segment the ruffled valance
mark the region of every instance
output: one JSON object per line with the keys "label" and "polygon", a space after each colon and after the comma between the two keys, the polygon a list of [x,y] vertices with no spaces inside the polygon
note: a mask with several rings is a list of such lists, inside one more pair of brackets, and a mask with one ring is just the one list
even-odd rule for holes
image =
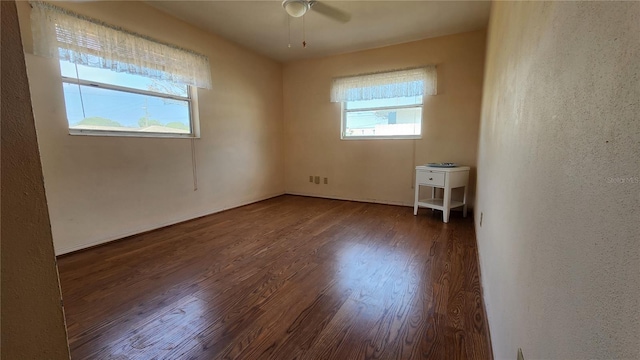
{"label": "ruffled valance", "polygon": [[44,2],[32,2],[31,20],[34,43],[34,54],[47,57],[57,57],[78,64],[144,76],[161,80],[204,88],[211,88],[211,80],[209,60],[206,56],[173,45],[160,42],[145,36],[128,31],[66,10]]}
{"label": "ruffled valance", "polygon": [[365,74],[353,76],[334,78],[331,91],[331,102],[339,102],[354,101],[418,96],[427,95],[435,95],[437,92],[437,73],[435,64],[424,67],[386,72]]}

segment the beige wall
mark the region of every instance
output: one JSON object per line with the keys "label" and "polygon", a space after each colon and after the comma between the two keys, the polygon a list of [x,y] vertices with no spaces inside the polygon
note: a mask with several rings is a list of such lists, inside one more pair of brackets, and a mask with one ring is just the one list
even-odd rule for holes
{"label": "beige wall", "polygon": [[[496,359],[515,359],[517,348],[522,347],[526,359],[640,359],[640,13],[640,2],[494,2],[491,18],[479,148],[476,224],[485,300]],[[483,224],[478,223],[480,211],[483,215]]]}
{"label": "beige wall", "polygon": [[69,359],[61,298],[42,174],[25,66],[15,4],[13,1],[1,1],[2,32],[1,47],[1,114],[1,183],[2,242],[1,247],[1,359]]}
{"label": "beige wall", "polygon": [[197,156],[198,190],[193,192],[192,164],[190,140],[138,138],[73,136],[68,135],[60,74],[56,60],[30,55],[31,45],[28,3],[18,3],[29,76],[56,252],[60,254],[228,208],[284,193],[282,142],[282,65],[244,49],[174,18],[141,2],[97,2],[61,3],[64,7],[118,26],[205,54],[210,58],[213,90],[198,89],[201,139],[195,140]]}
{"label": "beige wall", "polygon": [[[473,166],[471,183],[475,182],[475,169],[485,48],[485,31],[477,31],[330,57],[289,63],[284,65],[284,111],[286,144],[285,153],[286,190],[291,193],[408,205],[413,204],[414,166],[430,162],[450,161]],[[423,138],[419,140],[340,140],[340,104],[328,102],[332,77],[418,66],[425,64],[438,64],[438,95],[426,97],[423,113]],[[329,178],[329,185],[309,183],[309,174]]]}

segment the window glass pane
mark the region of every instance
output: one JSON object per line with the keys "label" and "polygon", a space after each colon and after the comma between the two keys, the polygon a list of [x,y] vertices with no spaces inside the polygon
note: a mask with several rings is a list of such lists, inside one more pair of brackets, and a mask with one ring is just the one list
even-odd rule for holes
{"label": "window glass pane", "polygon": [[[82,65],[77,65],[77,75],[76,72],[76,64],[66,61],[60,60],[61,76],[72,78],[79,78],[84,80],[127,87],[141,90],[152,91],[182,97],[188,97],[188,85],[177,84],[166,81],[158,80],[138,75],[130,74],[123,72],[118,72],[108,69],[99,68]],[[99,62],[101,58],[88,55],[88,57],[96,58],[95,61]]]}
{"label": "window glass pane", "polygon": [[371,110],[351,111],[345,112],[345,137],[374,137],[379,136],[383,137],[394,136],[416,136],[421,134],[421,129],[422,107],[415,107],[413,108],[408,108],[381,110]]}
{"label": "window glass pane", "polygon": [[418,105],[422,105],[422,96],[415,96],[413,97],[401,97],[385,99],[366,100],[358,101],[350,101],[346,103],[346,109],[350,110],[359,109],[365,109],[381,107],[393,107],[397,106]]}
{"label": "window glass pane", "polygon": [[168,99],[89,86],[81,86],[64,82],[63,86],[69,129],[97,130],[139,132],[191,134],[190,122],[189,105],[187,101]]}

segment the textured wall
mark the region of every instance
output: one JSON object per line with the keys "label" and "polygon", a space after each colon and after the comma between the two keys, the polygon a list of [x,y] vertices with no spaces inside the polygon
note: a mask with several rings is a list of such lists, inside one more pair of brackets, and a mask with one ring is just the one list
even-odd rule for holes
{"label": "textured wall", "polygon": [[213,85],[212,90],[198,89],[201,139],[195,140],[197,157],[198,191],[193,191],[191,144],[189,139],[176,139],[69,136],[60,74],[57,61],[31,55],[31,40],[28,3],[18,3],[34,111],[40,146],[55,247],[58,254],[82,248],[236,206],[281,194],[284,190],[282,144],[282,65],[234,45],[216,36],[196,28],[138,1],[106,1],[98,2],[61,3],[61,5],[80,13],[208,55],[210,60]]}
{"label": "textured wall", "polygon": [[[414,166],[430,162],[450,161],[472,166],[471,183],[475,183],[475,169],[485,50],[486,31],[476,31],[324,58],[287,63],[284,67],[284,111],[286,144],[285,151],[286,190],[291,193],[409,205],[413,205]],[[331,81],[333,77],[419,66],[425,64],[438,64],[438,96],[426,96],[423,112],[423,138],[419,140],[340,140],[341,104],[329,102]],[[329,178],[329,185],[317,185],[307,181],[310,174]],[[471,185],[471,200],[475,188]]]}
{"label": "textured wall", "polygon": [[526,359],[640,359],[640,2],[494,2],[491,17],[479,146],[476,224],[484,291],[495,357],[499,359],[515,359],[517,347],[522,347]]}
{"label": "textured wall", "polygon": [[2,22],[1,43],[1,164],[1,223],[1,323],[1,359],[69,359],[64,319],[48,214],[33,116],[15,5],[14,1],[0,1]]}

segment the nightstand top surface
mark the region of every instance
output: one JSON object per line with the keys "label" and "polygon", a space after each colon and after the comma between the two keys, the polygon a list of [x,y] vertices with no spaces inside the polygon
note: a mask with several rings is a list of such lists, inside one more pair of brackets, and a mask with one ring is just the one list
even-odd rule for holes
{"label": "nightstand top surface", "polygon": [[448,172],[469,171],[470,167],[466,166],[448,167],[449,168],[441,167],[436,167],[425,165],[418,165],[420,166],[416,166],[416,170],[426,170],[435,171]]}

